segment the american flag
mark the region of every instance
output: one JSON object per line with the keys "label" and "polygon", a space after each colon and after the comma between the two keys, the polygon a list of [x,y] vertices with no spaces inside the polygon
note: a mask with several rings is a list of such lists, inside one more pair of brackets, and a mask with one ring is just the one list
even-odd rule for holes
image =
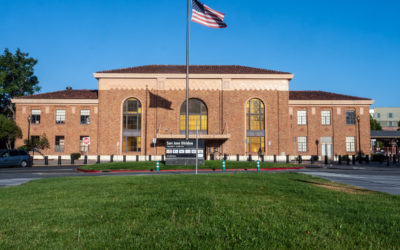
{"label": "american flag", "polygon": [[207,6],[208,5],[203,4],[197,0],[192,0],[192,16],[191,21],[201,24],[208,27],[215,28],[226,28],[227,26],[223,21],[225,15],[222,13],[214,10]]}

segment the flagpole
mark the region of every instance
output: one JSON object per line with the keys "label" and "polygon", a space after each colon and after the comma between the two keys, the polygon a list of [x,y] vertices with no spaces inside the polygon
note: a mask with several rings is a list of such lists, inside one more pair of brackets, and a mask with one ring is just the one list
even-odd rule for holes
{"label": "flagpole", "polygon": [[185,137],[187,141],[189,138],[189,124],[188,126],[189,118],[189,105],[188,101],[189,93],[189,0],[187,0],[187,27],[186,32],[187,30],[186,39],[186,126]]}

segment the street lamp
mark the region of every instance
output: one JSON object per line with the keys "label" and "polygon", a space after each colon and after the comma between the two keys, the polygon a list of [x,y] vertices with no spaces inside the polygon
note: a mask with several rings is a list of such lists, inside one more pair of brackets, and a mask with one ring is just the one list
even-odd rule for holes
{"label": "street lamp", "polygon": [[317,161],[319,159],[319,155],[318,150],[319,141],[318,138],[315,142],[317,151]]}
{"label": "street lamp", "polygon": [[360,133],[360,115],[357,116],[358,128],[358,136],[359,152],[359,157],[361,157],[361,148]]}
{"label": "street lamp", "polygon": [[28,124],[28,136],[27,140],[28,152],[30,148],[30,128],[31,120],[31,116],[30,114],[27,118]]}

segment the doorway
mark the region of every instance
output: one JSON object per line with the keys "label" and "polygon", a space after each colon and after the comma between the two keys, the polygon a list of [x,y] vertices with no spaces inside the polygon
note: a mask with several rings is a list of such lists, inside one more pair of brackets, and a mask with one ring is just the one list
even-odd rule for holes
{"label": "doorway", "polygon": [[328,159],[331,159],[332,157],[332,137],[321,137],[321,155],[323,159],[326,156],[328,156]]}

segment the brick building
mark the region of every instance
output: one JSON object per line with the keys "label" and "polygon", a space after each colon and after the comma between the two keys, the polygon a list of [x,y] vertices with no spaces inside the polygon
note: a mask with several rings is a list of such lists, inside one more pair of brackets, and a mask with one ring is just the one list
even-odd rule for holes
{"label": "brick building", "polygon": [[[190,138],[195,138],[196,120],[199,126],[199,138],[205,141],[206,157],[212,153],[234,155],[258,154],[271,155],[317,155],[327,155],[331,157],[335,155],[356,154],[360,146],[362,153],[369,154],[370,148],[369,106],[374,102],[370,99],[318,91],[289,91],[289,83],[294,74],[263,69],[240,66],[204,66],[190,66],[189,117]],[[185,66],[163,65],[151,65],[98,72],[93,75],[99,80],[98,90],[75,90],[71,89],[16,98],[12,100],[16,105],[16,122],[21,128],[26,139],[28,128],[28,117],[31,117],[30,136],[39,136],[45,133],[50,143],[50,148],[43,153],[50,155],[66,155],[88,149],[88,155],[114,155],[141,156],[165,154],[165,141],[171,139],[183,139],[185,135]],[[82,137],[90,137],[91,144],[87,149],[82,143]],[[16,141],[16,146],[22,146],[23,139]],[[157,144],[153,145],[153,138],[157,138]]]}

